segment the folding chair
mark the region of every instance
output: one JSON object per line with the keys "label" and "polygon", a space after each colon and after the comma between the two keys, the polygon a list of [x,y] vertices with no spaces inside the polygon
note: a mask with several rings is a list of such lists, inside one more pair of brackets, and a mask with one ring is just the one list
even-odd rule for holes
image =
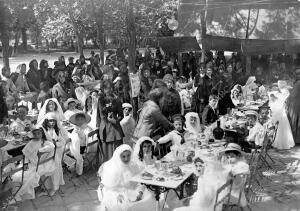
{"label": "folding chair", "polygon": [[[217,211],[217,207],[220,206],[224,207],[223,206],[223,204],[227,201],[228,204],[230,201],[231,191],[232,189],[233,179],[230,179],[217,190],[216,195],[214,207],[214,211]],[[222,196],[220,199],[220,195]]]}
{"label": "folding chair", "polygon": [[[49,157],[42,160],[41,159],[42,156],[50,152],[39,152],[37,153],[38,159],[37,165],[36,168],[36,172],[38,172],[39,167],[42,165],[47,163],[51,161],[55,162],[56,148],[57,148],[56,143],[54,140],[53,142],[55,146],[54,152],[52,156]],[[47,194],[51,199],[52,201],[53,199],[53,198],[50,194],[49,190],[46,188],[45,183],[50,177],[50,176],[46,175],[48,176],[44,176],[46,177],[42,179],[41,177],[40,182],[40,186],[45,190]]]}
{"label": "folding chair", "polygon": [[[17,202],[15,198],[15,197],[22,187],[23,186],[24,178],[24,173],[27,168],[26,164],[25,163],[25,157],[24,155],[20,155],[9,159],[2,162],[1,168],[0,170],[1,174],[0,178],[1,184],[3,184],[7,183],[5,182],[10,180],[11,181],[10,184],[17,188],[14,194],[12,188],[9,189],[10,195],[7,199],[9,201],[13,199]],[[19,171],[22,171],[21,176],[21,181],[19,182],[15,182],[12,180],[12,176]],[[4,171],[7,166],[11,164],[14,165],[14,168],[6,172]],[[7,208],[8,204],[4,207]]]}
{"label": "folding chair", "polygon": [[[87,163],[87,166],[85,170],[84,169],[84,173],[87,173],[92,168],[97,170],[93,164],[95,160],[96,162],[96,166],[100,165],[99,164],[99,158],[100,150],[102,155],[103,155],[103,151],[101,146],[98,145],[100,145],[99,142],[98,133],[99,135],[99,129],[95,129],[97,130],[91,131],[88,135],[89,140],[91,137],[93,140],[93,141],[87,144],[85,150],[85,151],[83,155],[84,163]],[[97,145],[97,151],[95,152],[90,152],[89,150],[93,145]],[[96,134],[96,140],[94,139],[95,137]]]}
{"label": "folding chair", "polygon": [[[246,194],[246,189],[249,188],[250,184],[250,179],[249,181],[250,175],[248,174],[238,174],[234,176],[232,187],[234,184],[234,180],[238,177],[239,177],[244,180],[244,183],[242,187],[239,191],[239,195],[238,196],[237,201],[232,201],[233,197],[231,195],[230,199],[226,205],[225,203],[226,210],[231,210],[237,208],[240,210],[244,210],[244,207],[241,206],[241,200],[243,192]],[[248,203],[248,200],[246,196],[247,204],[246,208],[247,207],[250,211],[252,211]]]}

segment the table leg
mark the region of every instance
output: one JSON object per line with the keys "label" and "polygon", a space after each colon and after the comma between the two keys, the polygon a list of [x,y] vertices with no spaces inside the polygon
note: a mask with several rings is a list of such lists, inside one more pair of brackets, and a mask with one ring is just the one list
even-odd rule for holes
{"label": "table leg", "polygon": [[160,205],[159,201],[160,203],[160,192],[158,188],[155,190],[156,207],[156,211],[161,211]]}

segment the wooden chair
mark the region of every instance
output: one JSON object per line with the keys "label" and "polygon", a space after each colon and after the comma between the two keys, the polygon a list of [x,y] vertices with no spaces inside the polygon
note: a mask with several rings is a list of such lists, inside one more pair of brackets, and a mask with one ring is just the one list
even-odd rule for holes
{"label": "wooden chair", "polygon": [[[15,157],[7,159],[8,160],[3,161],[1,166],[0,173],[1,173],[0,180],[2,185],[5,185],[6,181],[11,181],[10,184],[11,185],[17,189],[14,192],[13,188],[11,188],[9,189],[10,195],[7,200],[9,200],[8,201],[13,199],[16,201],[15,197],[22,187],[23,186],[24,178],[24,173],[26,169],[27,171],[27,166],[25,163],[25,157],[24,155],[20,155]],[[19,182],[15,182],[12,180],[12,176],[16,173],[21,171],[22,172],[21,175],[21,181]],[[11,169],[10,170],[6,172],[4,171],[7,166],[12,165],[15,167]],[[7,203],[6,207],[6,209],[8,205]]]}
{"label": "wooden chair", "polygon": [[224,203],[225,203],[229,204],[230,200],[231,192],[233,183],[233,179],[230,179],[217,190],[216,195],[214,207],[214,211],[216,211],[218,206],[222,206],[222,208]]}
{"label": "wooden chair", "polygon": [[[42,160],[41,157],[46,154],[50,152],[39,152],[37,153],[38,159],[37,165],[36,168],[36,172],[38,172],[39,167],[42,165],[52,161],[55,162],[56,148],[57,148],[56,143],[54,140],[53,143],[55,146],[53,155],[49,157]],[[45,190],[47,194],[51,199],[52,201],[53,199],[53,198],[50,194],[49,190],[46,188],[45,183],[50,177],[51,176],[46,176],[42,179],[41,177],[40,182],[40,186]]]}

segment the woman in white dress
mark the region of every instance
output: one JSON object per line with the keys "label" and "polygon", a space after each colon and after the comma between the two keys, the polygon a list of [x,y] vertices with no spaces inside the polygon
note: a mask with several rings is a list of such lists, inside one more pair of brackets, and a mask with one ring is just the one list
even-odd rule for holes
{"label": "woman in white dress", "polygon": [[53,174],[53,188],[51,192],[49,193],[53,196],[58,189],[59,189],[60,185],[64,185],[65,184],[63,176],[62,162],[62,158],[65,147],[65,145],[69,138],[66,130],[58,125],[57,120],[56,114],[54,112],[50,112],[48,113],[47,113],[44,121],[42,125],[44,129],[46,137],[48,141],[54,140],[56,143],[56,149],[55,162],[57,170],[57,174]]}
{"label": "woman in white dress", "polygon": [[133,162],[131,157],[132,153],[132,148],[128,145],[124,144],[116,148],[111,159],[103,164],[100,168],[97,175],[101,178],[101,182],[99,186],[98,193],[99,200],[101,201],[101,205],[100,210],[103,211],[134,211],[132,210],[141,211],[139,210],[147,211],[147,210],[151,211],[155,210],[155,201],[150,192],[145,189],[145,187],[137,183],[129,181],[133,177],[139,173],[139,169],[137,165]]}
{"label": "woman in white dress", "polygon": [[63,111],[63,110],[60,105],[56,98],[49,98],[51,99],[47,99],[43,105],[39,113],[37,120],[37,125],[41,125],[44,119],[46,114],[49,112],[54,112],[56,114],[57,118],[58,121],[60,122],[66,119],[65,118]]}
{"label": "woman in white dress", "polygon": [[289,149],[295,146],[295,144],[292,132],[289,121],[287,117],[285,106],[285,102],[288,96],[289,96],[289,92],[287,84],[285,81],[278,81],[278,85],[279,91],[277,92],[272,92],[270,95],[270,100],[269,105],[272,112],[272,116],[271,119],[273,123],[279,121],[279,123],[277,133],[273,146],[274,147],[278,149]]}

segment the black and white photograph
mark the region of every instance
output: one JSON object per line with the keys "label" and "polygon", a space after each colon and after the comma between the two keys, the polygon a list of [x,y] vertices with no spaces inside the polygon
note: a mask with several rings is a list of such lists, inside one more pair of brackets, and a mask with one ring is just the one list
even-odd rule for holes
{"label": "black and white photograph", "polygon": [[0,0],[0,210],[7,211],[300,211],[300,0]]}

